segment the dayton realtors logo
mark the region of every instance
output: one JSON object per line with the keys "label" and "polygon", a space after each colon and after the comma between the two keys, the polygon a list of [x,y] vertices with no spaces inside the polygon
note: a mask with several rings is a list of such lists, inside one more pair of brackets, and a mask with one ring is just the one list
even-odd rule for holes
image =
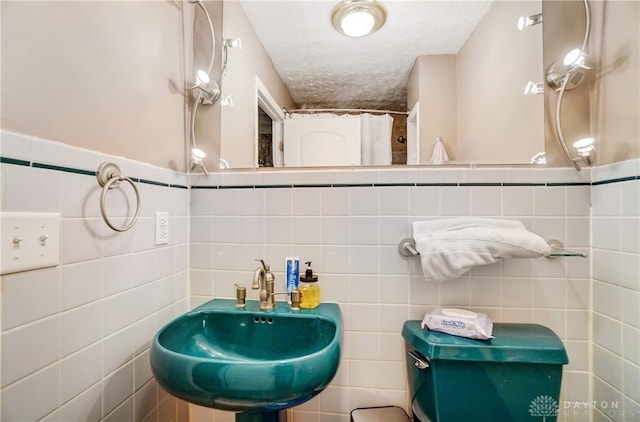
{"label": "dayton realtors logo", "polygon": [[617,401],[562,401],[560,408],[559,415],[566,418],[585,420],[595,417],[600,417],[604,415],[613,420],[636,420],[640,415],[640,408],[626,406],[621,408],[621,404]]}
{"label": "dayton realtors logo", "polygon": [[557,401],[552,397],[544,395],[538,396],[532,400],[529,406],[529,413],[534,417],[542,417],[542,421],[545,422],[547,417],[556,417],[558,414],[559,406]]}

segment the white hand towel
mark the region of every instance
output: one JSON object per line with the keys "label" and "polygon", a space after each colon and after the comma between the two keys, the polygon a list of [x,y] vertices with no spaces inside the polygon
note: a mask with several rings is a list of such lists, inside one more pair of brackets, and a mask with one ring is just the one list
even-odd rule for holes
{"label": "white hand towel", "polygon": [[431,163],[438,165],[444,164],[446,161],[450,161],[447,154],[446,149],[442,140],[442,137],[439,136],[435,138],[435,143],[431,159]]}
{"label": "white hand towel", "polygon": [[491,264],[502,258],[531,258],[545,256],[550,254],[550,248],[546,241],[539,236],[527,230],[521,222],[508,220],[473,218],[454,218],[429,221],[418,221],[413,223],[413,235],[420,257],[424,276],[427,281],[441,281],[458,277],[475,266]]}

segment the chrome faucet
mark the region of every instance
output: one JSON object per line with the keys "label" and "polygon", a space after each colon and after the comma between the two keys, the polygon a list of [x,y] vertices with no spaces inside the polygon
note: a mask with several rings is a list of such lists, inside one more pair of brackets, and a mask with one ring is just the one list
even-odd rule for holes
{"label": "chrome faucet", "polygon": [[275,308],[274,291],[274,282],[275,278],[273,274],[270,270],[270,266],[261,259],[255,259],[261,263],[261,266],[254,271],[251,288],[254,290],[259,290],[259,308],[265,310],[270,310]]}

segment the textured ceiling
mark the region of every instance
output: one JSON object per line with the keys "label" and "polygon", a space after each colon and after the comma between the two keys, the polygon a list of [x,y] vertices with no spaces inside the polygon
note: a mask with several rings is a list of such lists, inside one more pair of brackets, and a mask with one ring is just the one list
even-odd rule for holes
{"label": "textured ceiling", "polygon": [[267,0],[241,1],[243,8],[296,103],[302,107],[406,109],[406,82],[415,58],[420,55],[441,54],[456,54],[490,7],[491,1],[467,0],[414,0],[410,1],[390,0],[385,2],[388,12],[388,21],[377,33],[361,38],[350,38],[338,33],[331,24],[330,13],[336,2],[311,0],[271,1]]}

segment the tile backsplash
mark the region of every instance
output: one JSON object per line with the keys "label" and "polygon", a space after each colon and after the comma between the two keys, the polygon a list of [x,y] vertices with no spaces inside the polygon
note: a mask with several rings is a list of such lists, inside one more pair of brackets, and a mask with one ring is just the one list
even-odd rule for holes
{"label": "tile backsplash", "polygon": [[[192,307],[215,297],[234,297],[234,283],[248,286],[258,257],[267,260],[276,276],[276,288],[284,289],[284,258],[289,255],[312,261],[320,280],[323,300],[339,302],[345,321],[345,347],[338,375],[322,394],[292,411],[295,421],[348,421],[351,408],[381,405],[397,405],[409,410],[404,361],[404,344],[399,332],[405,319],[421,319],[426,311],[438,305],[464,307],[488,313],[494,321],[532,322],[550,326],[564,341],[572,362],[565,368],[563,395],[565,401],[588,400],[590,372],[590,258],[516,259],[476,268],[457,279],[434,284],[424,281],[418,258],[405,258],[398,253],[398,241],[411,235],[412,221],[457,216],[467,216],[517,219],[546,239],[558,239],[573,250],[590,254],[591,189],[588,171],[578,174],[570,170],[461,169],[430,168],[418,170],[373,170],[221,174],[207,179],[195,177],[191,197],[191,240],[190,271]],[[232,420],[230,415],[198,408],[199,420]]]}
{"label": "tile backsplash", "polygon": [[[58,211],[62,216],[61,266],[2,276],[0,409],[1,420],[149,420],[234,421],[233,414],[187,405],[167,395],[152,379],[148,359],[148,343],[161,325],[181,313],[214,297],[234,297],[234,282],[248,287],[258,258],[266,259],[276,274],[276,290],[284,290],[284,258],[290,255],[313,261],[325,301],[339,302],[345,322],[344,349],[339,372],[329,387],[317,397],[289,412],[295,422],[348,421],[351,408],[392,404],[410,410],[404,364],[404,344],[399,332],[405,319],[418,319],[436,305],[458,306],[488,313],[495,321],[534,322],[549,326],[562,338],[571,359],[564,372],[560,420],[640,420],[639,368],[640,310],[640,159],[576,172],[570,169],[420,167],[401,169],[238,171],[187,176],[178,172],[3,131],[0,151],[2,211]],[[515,259],[477,268],[456,279],[434,284],[424,281],[418,259],[400,256],[397,242],[411,235],[411,222],[454,216],[492,217],[518,220],[545,239],[559,239],[570,249],[588,254],[588,258]],[[106,227],[99,214],[100,189],[93,174],[98,165],[104,161],[114,161],[134,180],[142,198],[140,219],[131,231],[116,234]],[[120,195],[108,195],[108,213],[117,224],[128,222],[134,199],[125,184]],[[170,245],[154,246],[154,211],[170,212]]]}
{"label": "tile backsplash", "polygon": [[[185,421],[187,406],[161,390],[151,375],[148,346],[159,327],[188,309],[188,189],[185,175],[124,159],[69,147],[63,144],[3,132],[1,148],[2,211],[35,212],[58,212],[61,217],[61,266],[2,276],[1,317],[1,421],[45,420],[52,421],[140,421],[171,420],[182,414]],[[130,231],[118,234],[107,227],[100,216],[99,203],[101,190],[93,172],[102,161],[113,161],[121,167],[123,174],[134,178],[141,195],[140,218]],[[128,223],[136,199],[126,183],[122,188],[106,195],[106,208],[110,219],[117,225]],[[154,210],[168,211],[170,215],[170,244],[154,247]]]}

